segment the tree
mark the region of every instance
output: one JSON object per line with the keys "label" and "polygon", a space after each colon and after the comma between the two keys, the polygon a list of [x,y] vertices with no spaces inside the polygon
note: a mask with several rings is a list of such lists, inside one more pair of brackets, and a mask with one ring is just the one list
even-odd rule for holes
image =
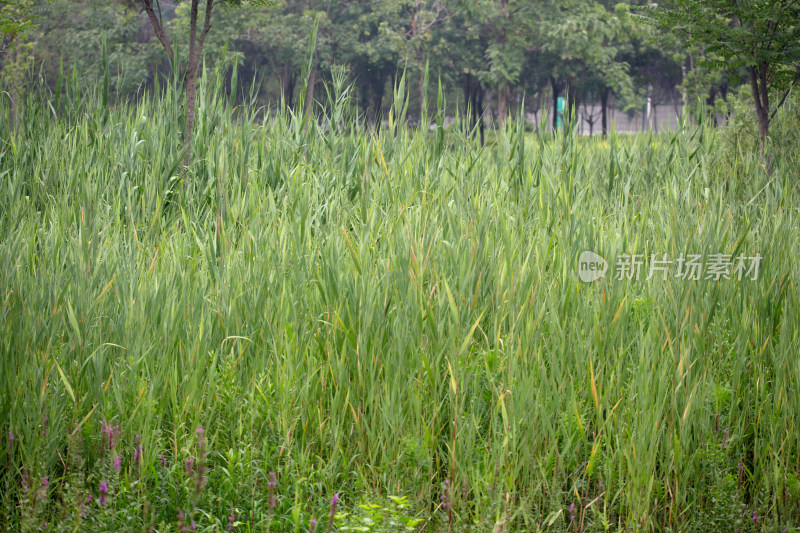
{"label": "tree", "polygon": [[423,109],[425,101],[425,79],[426,65],[433,35],[433,30],[443,22],[449,15],[441,0],[383,0],[378,5],[384,20],[381,26],[381,32],[390,43],[401,59],[405,61],[405,65],[412,68],[417,77],[417,87],[419,98],[421,120],[427,113]]}
{"label": "tree", "polygon": [[4,54],[13,46],[14,42],[18,36],[23,35],[33,27],[33,10],[34,6],[32,0],[5,0],[3,5],[0,9],[0,57]]}
{"label": "tree", "polygon": [[[186,121],[184,137],[185,149],[183,163],[187,167],[191,159],[192,135],[195,117],[197,73],[204,44],[211,27],[212,14],[215,7],[221,4],[240,6],[244,4],[259,5],[276,5],[270,0],[206,0],[203,23],[198,36],[199,0],[191,0],[190,15],[189,52],[186,65],[182,67],[184,76],[186,103]],[[180,65],[176,64],[176,58],[171,41],[166,33],[160,7],[158,0],[148,0],[141,0],[156,37],[165,49],[173,69],[181,69]]]}
{"label": "tree", "polygon": [[68,68],[74,67],[84,80],[103,80],[108,73],[108,89],[113,98],[119,100],[136,93],[143,85],[150,81],[156,66],[162,63],[161,45],[151,40],[152,32],[138,0],[50,0],[39,5],[35,12],[38,27],[28,37],[35,42],[33,54],[37,69],[41,68],[42,78],[54,91],[62,65]]}
{"label": "tree", "polygon": [[[619,4],[611,6],[609,1],[605,8],[612,9],[617,15],[620,25],[613,42],[618,51],[616,56],[618,60],[630,65],[630,75],[634,90],[633,94],[617,94],[625,109],[641,108],[643,103],[648,102],[654,116],[659,105],[670,103],[676,104],[675,108],[676,115],[680,117],[680,106],[675,103],[680,100],[679,85],[696,94],[712,95],[713,88],[704,84],[700,85],[694,71],[689,71],[691,82],[681,68],[681,63],[687,56],[687,52],[684,48],[674,49],[659,44],[656,30],[652,26],[640,23],[638,19],[630,16],[629,7]],[[603,87],[600,93],[601,108],[603,113],[603,135],[607,133],[606,111],[609,87]],[[651,126],[657,130],[659,121],[654,120]]]}
{"label": "tree", "polygon": [[522,69],[525,63],[525,54],[531,46],[531,36],[536,30],[536,18],[535,4],[524,0],[500,0],[499,2],[491,1],[477,2],[478,9],[482,9],[482,16],[486,47],[485,51],[486,67],[481,76],[483,82],[494,88],[497,96],[497,112],[498,124],[501,128],[508,115],[512,89],[518,84]]}
{"label": "tree", "polygon": [[[618,57],[620,42],[619,36],[630,33],[631,29],[625,26],[626,8],[622,4],[612,13],[601,4],[592,0],[558,0],[543,7],[541,13],[540,48],[543,60],[548,66],[547,71],[551,85],[554,111],[556,107],[556,99],[561,91],[566,89],[571,113],[578,104],[579,87],[587,81],[604,88],[600,93],[602,112],[602,126],[604,134],[607,128],[606,112],[609,93],[613,91],[627,100],[633,100],[632,80],[628,72],[630,66]],[[556,125],[556,112],[552,115],[554,130]]]}
{"label": "tree", "polygon": [[481,80],[486,68],[486,53],[487,43],[484,30],[481,5],[467,0],[452,0],[449,4],[451,12],[439,31],[442,43],[442,62],[440,66],[445,83],[450,82],[459,85],[463,94],[462,110],[467,113],[464,125],[467,132],[479,134],[481,146],[485,136],[484,103],[485,87]]}
{"label": "tree", "polygon": [[[768,137],[770,123],[793,87],[800,82],[800,4],[795,0],[716,0],[712,2],[698,2],[694,0],[671,0],[667,6],[650,6],[642,8],[642,19],[690,44],[704,47],[710,54],[701,62],[707,66],[724,68],[736,76],[741,69],[747,72],[755,110],[758,121],[762,147]],[[770,91],[782,93],[775,106]],[[712,59],[715,54],[721,57],[722,61]]]}
{"label": "tree", "polygon": [[20,37],[25,37],[34,28],[35,10],[38,4],[33,0],[7,0],[0,10],[0,58],[1,60],[10,49],[15,48],[9,61],[5,62],[2,69],[0,79],[7,88],[5,92],[9,100],[9,125],[12,130],[15,125],[15,100],[22,87],[23,73],[30,64],[32,57],[30,53],[31,44],[26,42],[27,53],[18,54],[20,47],[15,47],[15,42]]}
{"label": "tree", "polygon": [[381,26],[385,18],[386,9],[393,12],[394,8],[386,3],[375,3],[368,0],[344,2],[344,9],[334,17],[335,29],[335,56],[345,63],[354,75],[353,81],[360,91],[361,106],[368,121],[379,125],[382,117],[387,81],[396,75],[400,56],[394,45],[393,37]]}

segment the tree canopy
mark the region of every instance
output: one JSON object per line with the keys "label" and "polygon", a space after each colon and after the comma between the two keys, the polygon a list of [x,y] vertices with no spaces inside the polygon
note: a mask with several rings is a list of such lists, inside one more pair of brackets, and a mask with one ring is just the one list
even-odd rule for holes
{"label": "tree canopy", "polygon": [[[744,70],[748,79],[762,140],[768,136],[770,122],[790,91],[800,80],[800,4],[794,0],[716,0],[712,2],[699,2],[692,0],[671,0],[663,6],[642,7],[643,20],[671,33],[673,37],[689,44],[703,47],[708,53],[702,60],[703,65],[711,68],[724,69],[735,75]],[[770,93],[775,91],[782,92],[775,101]]]}
{"label": "tree canopy", "polygon": [[[307,106],[320,94],[313,89],[332,80],[335,69],[343,68],[352,84],[365,120],[375,124],[387,110],[387,96],[404,72],[410,83],[410,116],[428,120],[425,79],[440,79],[451,113],[469,108],[471,124],[502,125],[506,117],[519,112],[536,114],[554,107],[556,99],[563,96],[588,122],[600,121],[599,131],[607,132],[609,114],[615,110],[644,115],[643,103],[678,106],[702,99],[710,109],[743,79],[755,84],[756,108],[766,126],[789,88],[797,83],[798,7],[788,0],[763,2],[673,2],[657,7],[640,0],[618,3],[612,0],[475,0],[309,0],[268,2],[264,0],[187,0],[176,2],[143,0],[13,0],[0,8],[4,45],[19,34],[31,44],[12,58],[0,58],[0,67],[8,73],[36,64],[49,84],[54,84],[61,64],[73,66],[87,79],[108,77],[111,98],[127,98],[153,86],[157,77],[173,72],[185,85],[187,101],[186,137],[190,140],[193,85],[203,62],[209,66],[238,67],[238,90],[256,82],[262,103]],[[308,58],[309,37],[316,24],[317,30],[313,57]]]}

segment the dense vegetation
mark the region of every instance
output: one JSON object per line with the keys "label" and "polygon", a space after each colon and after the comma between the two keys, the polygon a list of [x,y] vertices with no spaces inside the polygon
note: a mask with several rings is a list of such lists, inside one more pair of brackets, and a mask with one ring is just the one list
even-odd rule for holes
{"label": "dense vegetation", "polygon": [[[569,128],[555,136],[531,134],[520,121],[509,121],[481,148],[460,118],[453,127],[424,131],[404,127],[404,90],[398,86],[389,122],[376,132],[357,128],[351,94],[340,77],[331,86],[326,115],[316,118],[231,105],[214,76],[200,83],[193,166],[182,171],[180,92],[169,86],[134,103],[109,106],[105,90],[90,92],[76,75],[59,83],[57,93],[31,92],[17,106],[17,129],[8,130],[8,105],[0,107],[0,468],[2,528],[7,531],[176,531],[405,531],[796,531],[800,518],[800,397],[798,270],[800,205],[796,153],[786,149],[760,154],[756,132],[718,130],[702,123],[674,133],[583,139]],[[610,261],[621,254],[760,254],[763,259],[757,279],[660,279],[579,281],[578,256],[591,249]],[[797,136],[796,107],[778,116],[776,130]]]}
{"label": "dense vegetation", "polygon": [[[718,64],[726,62],[719,53],[688,41],[663,42],[652,28],[629,15],[648,1],[582,0],[551,0],[543,3],[526,0],[324,0],[280,1],[266,8],[261,1],[219,0],[203,50],[203,60],[210,66],[240,66],[240,89],[247,89],[255,76],[262,104],[276,104],[282,95],[288,108],[309,103],[324,90],[322,84],[331,81],[336,67],[347,68],[354,86],[355,101],[370,121],[379,120],[392,104],[392,86],[405,68],[410,88],[410,115],[418,121],[423,106],[422,87],[426,69],[431,79],[441,78],[453,112],[456,103],[471,104],[476,116],[491,124],[516,115],[524,100],[526,112],[538,114],[553,107],[555,97],[565,97],[595,124],[597,134],[607,126],[594,105],[644,114],[647,100],[653,109],[672,107],[681,101],[721,106],[748,75],[743,67],[730,73]],[[42,73],[54,91],[60,64],[76,68],[89,80],[102,79],[108,66],[112,100],[122,100],[152,87],[158,74],[169,72],[171,54],[185,68],[190,54],[191,2],[128,0],[15,0],[34,18],[35,26],[16,41],[16,47],[0,59],[0,80],[12,101],[25,98],[27,72]],[[145,9],[149,4],[171,50],[163,49]],[[308,61],[307,46],[313,25],[318,27],[315,53]],[[197,34],[203,33],[205,0],[198,2]],[[19,18],[18,9],[0,7],[0,20]],[[311,77],[310,91],[300,95],[307,74]],[[226,4],[245,4],[240,10]],[[0,23],[0,37],[6,36]]]}

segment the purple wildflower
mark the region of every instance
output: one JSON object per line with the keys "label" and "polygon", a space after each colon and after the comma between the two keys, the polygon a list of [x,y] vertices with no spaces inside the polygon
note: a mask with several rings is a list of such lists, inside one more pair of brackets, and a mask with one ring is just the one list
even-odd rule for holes
{"label": "purple wildflower", "polygon": [[759,516],[757,514],[756,508],[755,510],[754,508],[752,518],[753,522],[757,522],[759,520]]}
{"label": "purple wildflower", "polygon": [[166,466],[166,460],[164,456],[162,455],[160,456],[161,466],[164,467]]}
{"label": "purple wildflower", "polygon": [[738,463],[739,473],[737,480],[737,489],[741,489],[741,482],[743,478],[743,472],[744,468],[742,463],[741,461]]}
{"label": "purple wildflower", "polygon": [[339,494],[335,493],[331,500],[330,505],[330,516],[332,520],[334,517],[339,500]]}
{"label": "purple wildflower", "polygon": [[47,487],[49,483],[49,479],[46,475],[42,480],[41,484],[41,488],[39,489],[38,494],[40,498],[45,498],[47,494]]}
{"label": "purple wildflower", "polygon": [[139,458],[142,457],[142,451],[141,438],[139,434],[136,434],[135,438],[137,442],[137,446],[133,454],[133,460],[134,462],[138,461]]}
{"label": "purple wildflower", "polygon": [[185,466],[188,478],[193,476],[193,458],[190,457],[185,460]]}
{"label": "purple wildflower", "polygon": [[574,507],[574,502],[570,504],[569,509],[570,517],[570,521],[574,521],[575,520]]}
{"label": "purple wildflower", "polygon": [[111,450],[116,446],[115,433],[119,434],[120,430],[120,426],[118,425],[115,426],[108,424],[104,419],[101,423],[102,432],[105,436],[107,440],[108,449]]}
{"label": "purple wildflower", "polygon": [[317,521],[313,516],[310,521],[310,524],[309,533],[314,533],[317,525]]}
{"label": "purple wildflower", "polygon": [[235,514],[232,510],[231,513],[228,517],[228,530],[229,532],[233,531],[235,518]]}
{"label": "purple wildflower", "polygon": [[197,474],[198,478],[197,480],[196,491],[199,493],[205,485],[207,481],[205,474],[206,467],[202,461],[198,462]]}
{"label": "purple wildflower", "polygon": [[114,464],[113,465],[116,471],[119,472],[121,468],[121,456],[119,455],[117,455],[114,460]]}
{"label": "purple wildflower", "polygon": [[206,455],[205,447],[206,443],[205,438],[205,430],[200,426],[196,431],[198,438],[198,445],[200,458],[197,463],[197,478],[195,482],[195,491],[198,496],[207,482],[205,474],[206,468],[204,462]]}
{"label": "purple wildflower", "polygon": [[723,448],[727,446],[728,442],[727,443],[728,434],[728,430],[726,429],[724,430],[723,431],[723,440],[721,446]]}
{"label": "purple wildflower", "polygon": [[269,494],[269,508],[272,509],[276,507],[275,492],[276,484],[277,486],[276,480],[276,476],[275,472],[269,472],[270,481],[268,482]]}
{"label": "purple wildflower", "polygon": [[327,530],[329,533],[332,529],[334,522],[335,515],[337,506],[339,501],[339,494],[335,493],[330,503],[329,521],[328,522]]}
{"label": "purple wildflower", "polygon": [[450,509],[450,491],[449,480],[445,479],[443,483],[443,491],[440,497],[442,509],[446,511]]}
{"label": "purple wildflower", "polygon": [[100,506],[105,506],[107,501],[108,487],[107,483],[104,479],[99,487],[100,496],[98,500]]}
{"label": "purple wildflower", "polygon": [[9,431],[8,434],[9,442],[12,443],[14,442],[15,438],[15,437],[12,431]]}

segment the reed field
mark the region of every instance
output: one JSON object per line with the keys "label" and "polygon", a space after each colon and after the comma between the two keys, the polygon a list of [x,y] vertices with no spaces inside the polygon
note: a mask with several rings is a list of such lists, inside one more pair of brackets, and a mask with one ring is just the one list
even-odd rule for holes
{"label": "reed field", "polygon": [[[220,75],[201,83],[192,166],[181,168],[181,93],[169,85],[130,103],[109,104],[107,93],[67,76],[54,92],[33,92],[17,106],[17,128],[10,130],[7,103],[0,105],[0,520],[2,531],[261,531],[590,532],[608,531],[757,532],[800,531],[800,227],[800,165],[796,154],[767,158],[723,143],[723,131],[702,123],[669,133],[583,138],[573,130],[540,135],[511,120],[481,147],[458,119],[453,127],[423,131],[406,125],[404,87],[397,87],[390,121],[372,130],[354,118],[346,83],[334,83],[317,117],[232,104],[222,95]],[[740,277],[684,279],[675,270],[646,279],[652,255],[676,259],[683,254],[761,257],[759,270]],[[579,278],[579,256],[588,249],[609,261],[607,276],[588,284]],[[615,279],[615,257],[640,253],[645,259],[639,279]]]}

